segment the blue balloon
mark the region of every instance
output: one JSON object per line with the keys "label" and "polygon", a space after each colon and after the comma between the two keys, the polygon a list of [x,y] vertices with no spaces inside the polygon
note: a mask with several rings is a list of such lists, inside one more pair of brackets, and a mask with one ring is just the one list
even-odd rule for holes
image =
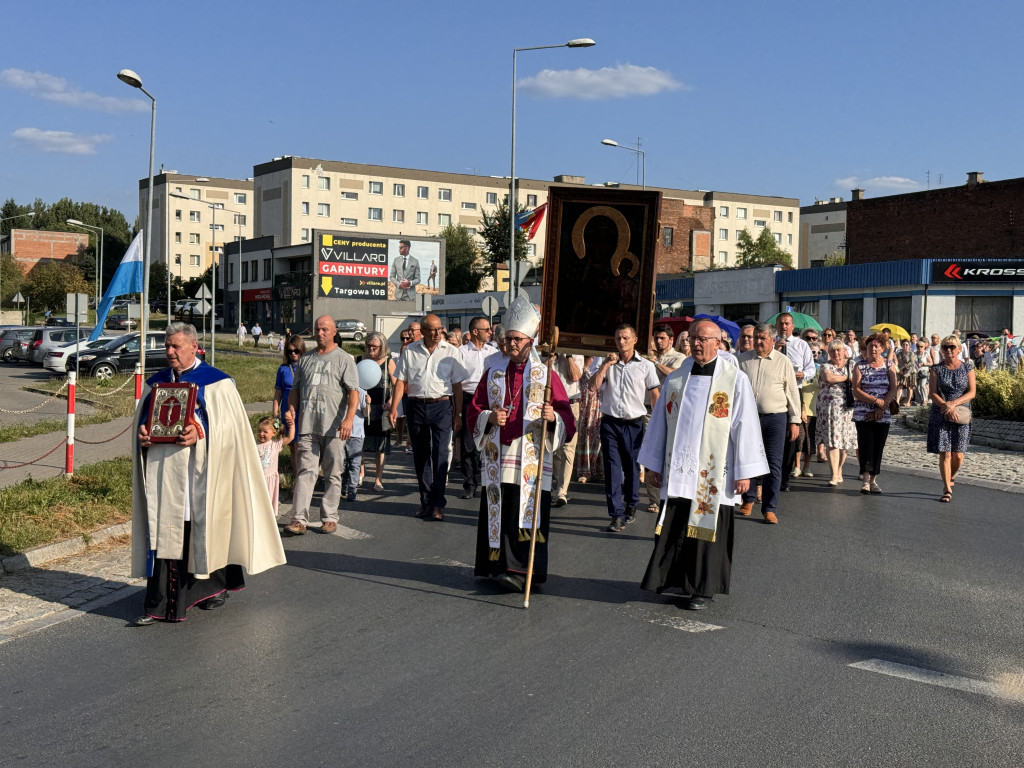
{"label": "blue balloon", "polygon": [[377,386],[380,382],[382,378],[382,371],[380,365],[372,360],[364,359],[357,364],[357,369],[360,388],[364,390],[369,390]]}

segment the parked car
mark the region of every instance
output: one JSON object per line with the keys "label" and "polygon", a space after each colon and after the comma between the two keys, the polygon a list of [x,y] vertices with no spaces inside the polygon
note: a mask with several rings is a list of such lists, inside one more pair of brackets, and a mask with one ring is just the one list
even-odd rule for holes
{"label": "parked car", "polygon": [[42,365],[47,352],[64,344],[88,337],[92,333],[92,328],[85,328],[45,327],[36,330],[33,335],[28,341],[27,357],[30,362]]}
{"label": "parked car", "polygon": [[43,366],[48,370],[62,374],[67,372],[67,362],[71,355],[87,349],[100,349],[117,337],[105,334],[95,341],[90,341],[86,338],[80,340],[67,343],[60,347],[50,349],[46,354],[43,360]]}
{"label": "parked car", "polygon": [[103,327],[121,331],[130,331],[138,328],[138,319],[132,318],[130,319],[126,311],[122,312],[113,312],[107,315]]}
{"label": "parked car", "polygon": [[15,353],[14,346],[21,341],[31,337],[31,336],[38,327],[28,326],[15,326],[4,329],[0,334],[0,359],[7,363],[15,362]]}
{"label": "parked car", "polygon": [[367,332],[365,324],[361,321],[348,319],[349,320],[336,320],[337,332],[337,339],[342,340],[350,340],[361,341],[365,336]]}
{"label": "parked car", "polygon": [[[98,349],[86,349],[68,356],[66,364],[68,370],[74,369],[77,365],[82,374],[92,376],[98,379],[108,379],[118,373],[133,373],[140,358],[140,336],[137,332],[117,337]],[[149,332],[146,337],[146,371],[156,371],[169,365],[164,344],[165,336],[164,332]]]}
{"label": "parked car", "polygon": [[60,317],[53,316],[46,318],[45,325],[48,326],[69,327],[73,327],[77,324],[73,321],[67,320],[66,317]]}

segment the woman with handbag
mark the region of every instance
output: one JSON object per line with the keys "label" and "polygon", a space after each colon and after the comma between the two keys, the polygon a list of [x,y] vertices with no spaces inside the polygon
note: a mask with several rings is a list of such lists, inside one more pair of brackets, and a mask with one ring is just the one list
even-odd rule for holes
{"label": "woman with handbag", "polygon": [[976,395],[976,378],[973,362],[960,360],[961,342],[956,336],[949,336],[942,340],[940,347],[941,362],[931,367],[929,387],[932,404],[928,425],[927,452],[939,454],[939,469],[944,491],[939,501],[947,503],[952,500],[955,477],[962,464],[965,450],[970,441],[970,428],[971,412],[968,404]]}
{"label": "woman with handbag", "polygon": [[836,487],[843,481],[842,470],[848,451],[856,448],[856,433],[852,419],[854,403],[852,392],[851,372],[845,343],[838,338],[828,344],[829,362],[822,366],[819,376],[820,386],[817,403],[816,443],[825,447],[831,472],[830,487]]}
{"label": "woman with handbag", "polygon": [[910,342],[907,338],[901,342],[900,347],[895,354],[897,367],[898,387],[897,402],[903,407],[909,407],[912,399],[917,382],[917,376],[918,368],[916,351],[911,348]]}
{"label": "woman with handbag", "polygon": [[384,487],[382,483],[386,455],[390,452],[390,437],[391,425],[387,416],[395,383],[394,375],[396,364],[391,355],[386,337],[382,333],[374,331],[367,335],[364,348],[365,354],[358,360],[369,359],[381,366],[381,383],[367,391],[369,406],[369,414],[365,422],[365,434],[364,451],[375,454],[375,480],[374,491],[383,493]]}
{"label": "woman with handbag", "polygon": [[885,340],[882,334],[875,333],[867,337],[862,346],[863,355],[853,370],[852,384],[855,401],[853,420],[856,428],[860,467],[861,493],[881,494],[876,478],[880,473],[882,457],[890,426],[892,413],[898,412],[898,406],[895,401],[897,387],[896,374],[883,355]]}

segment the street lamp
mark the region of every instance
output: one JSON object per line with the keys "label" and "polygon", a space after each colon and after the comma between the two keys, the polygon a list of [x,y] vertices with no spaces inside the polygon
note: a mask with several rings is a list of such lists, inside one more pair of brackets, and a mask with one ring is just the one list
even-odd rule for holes
{"label": "street lamp", "polygon": [[640,181],[642,189],[646,189],[645,182],[645,153],[640,149],[641,143],[640,137],[637,137],[637,145],[635,148],[631,146],[621,144],[611,139],[602,139],[601,144],[614,147],[618,147],[636,153],[640,162],[638,170],[640,175]]}
{"label": "street lamp", "polygon": [[155,138],[155,122],[156,102],[155,97],[143,88],[142,81],[137,73],[129,69],[122,69],[117,74],[117,78],[128,85],[139,90],[151,99],[151,128],[150,141],[146,230],[146,241],[143,265],[143,285],[142,304],[140,316],[140,368],[144,377],[145,371],[146,344],[149,318],[149,292],[150,262],[152,251],[153,168],[154,164]]}
{"label": "street lamp", "polygon": [[[0,219],[0,226],[3,222],[15,220],[22,218],[31,217],[35,217],[35,211]],[[0,309],[2,309],[2,290],[0,290]],[[12,255],[13,253],[13,237],[12,239]],[[2,269],[0,269],[0,277],[2,277]],[[2,288],[1,284],[0,288]]]}
{"label": "street lamp", "polygon": [[[511,135],[511,162],[509,203],[510,235],[509,274],[514,286],[510,289],[510,294],[513,298],[518,296],[518,275],[519,267],[515,257],[516,226],[515,222],[516,212],[516,185],[515,166],[516,144],[516,83],[517,53],[521,51],[560,48],[564,47],[573,48],[583,48],[595,46],[595,41],[589,38],[576,38],[564,44],[513,48],[512,81],[512,112]],[[497,269],[495,265],[495,288],[497,288]],[[515,265],[515,273],[513,277],[512,265]]]}
{"label": "street lamp", "polygon": [[103,251],[104,241],[103,228],[98,226],[88,225],[76,219],[66,219],[66,224],[92,230],[99,230],[99,239],[97,253],[97,271],[95,295],[96,304],[98,309],[102,287]]}

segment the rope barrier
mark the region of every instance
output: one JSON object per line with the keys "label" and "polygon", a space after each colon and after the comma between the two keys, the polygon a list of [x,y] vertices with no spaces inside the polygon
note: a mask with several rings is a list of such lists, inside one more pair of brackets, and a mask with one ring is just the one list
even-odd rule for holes
{"label": "rope barrier", "polygon": [[27,467],[38,462],[52,454],[64,445],[67,441],[66,438],[61,440],[61,442],[51,450],[39,457],[33,460],[18,464],[0,466],[0,471],[10,469]]}
{"label": "rope barrier", "polygon": [[86,389],[80,383],[77,385],[78,389],[92,395],[100,397],[108,397],[114,395],[126,386],[130,382],[133,380],[134,376],[129,373],[124,382],[116,388],[108,392],[103,392]]}
{"label": "rope barrier", "polygon": [[98,445],[110,442],[122,436],[132,428],[133,424],[130,422],[126,428],[116,435],[106,439],[97,441],[89,441],[76,436],[76,443],[81,443],[89,445]]}
{"label": "rope barrier", "polygon": [[24,410],[11,410],[0,408],[0,413],[10,414],[14,415],[31,413],[41,408],[57,398],[68,386],[68,382],[66,380],[65,382],[58,391],[38,405],[32,408]]}

